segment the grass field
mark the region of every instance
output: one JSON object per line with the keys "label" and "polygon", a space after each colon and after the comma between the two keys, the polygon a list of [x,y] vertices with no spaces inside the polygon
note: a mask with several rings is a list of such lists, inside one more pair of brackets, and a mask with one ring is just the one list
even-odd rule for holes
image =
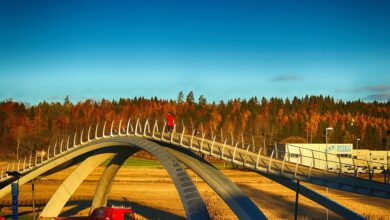
{"label": "grass field", "polygon": [[[156,160],[144,159],[140,158],[136,158],[132,157],[125,161],[126,162],[122,165],[125,167],[136,167],[153,168],[162,168],[162,166],[160,162]],[[103,165],[107,165],[108,164],[110,160],[108,160],[104,162]]]}
{"label": "grass field", "polygon": [[[139,158],[130,158],[122,165],[125,167],[135,167],[154,168],[163,168],[160,162],[156,160],[145,159]],[[232,168],[234,167],[229,163],[219,162],[213,162],[212,165],[219,169]],[[108,160],[102,165],[105,165],[109,163],[109,160]]]}
{"label": "grass field", "polygon": [[[130,206],[136,211],[138,219],[183,219],[185,215],[180,199],[172,182],[166,171],[162,169],[160,163],[155,161],[135,158],[131,158],[126,162],[126,166],[122,167],[115,180],[109,199],[110,204]],[[294,192],[256,173],[231,169],[222,169],[221,171],[240,187],[270,219],[293,219],[295,196]],[[353,194],[330,189],[327,193],[325,188],[307,184],[303,184],[354,210],[370,219],[390,219],[390,201],[386,200]],[[86,215],[98,180],[104,168],[99,166],[77,190],[63,210],[62,215]],[[188,171],[198,188],[207,205],[213,219],[237,219],[231,211],[217,195],[198,177],[193,172]],[[61,183],[72,171],[74,167],[67,169],[36,181],[36,197],[40,210],[42,206],[47,201]],[[326,209],[301,195],[299,209],[300,219],[326,219]],[[31,219],[31,184],[26,184],[20,188],[20,211],[25,219]],[[9,217],[10,207],[8,205],[1,208],[2,213]],[[10,195],[1,200],[0,204],[10,204]],[[329,211],[329,219],[340,219],[339,216]],[[223,163],[215,165],[223,168]]]}

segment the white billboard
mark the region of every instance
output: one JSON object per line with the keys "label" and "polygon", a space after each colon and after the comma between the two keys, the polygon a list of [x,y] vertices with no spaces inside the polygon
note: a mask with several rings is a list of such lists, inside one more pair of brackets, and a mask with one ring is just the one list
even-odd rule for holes
{"label": "white billboard", "polygon": [[353,148],[352,144],[331,144],[331,143],[326,146],[328,147],[325,147],[325,152],[333,154],[352,154],[352,150]]}

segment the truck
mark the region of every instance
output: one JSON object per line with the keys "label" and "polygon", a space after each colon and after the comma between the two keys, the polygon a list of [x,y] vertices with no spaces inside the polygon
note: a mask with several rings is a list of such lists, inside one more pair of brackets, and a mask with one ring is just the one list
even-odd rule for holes
{"label": "truck", "polygon": [[136,220],[134,211],[130,208],[107,207],[100,207],[95,209],[94,209],[90,216],[76,217],[60,217],[52,218],[52,220]]}

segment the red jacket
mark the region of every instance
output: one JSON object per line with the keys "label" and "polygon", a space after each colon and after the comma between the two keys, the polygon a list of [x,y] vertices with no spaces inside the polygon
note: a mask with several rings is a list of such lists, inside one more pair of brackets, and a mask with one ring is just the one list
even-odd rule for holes
{"label": "red jacket", "polygon": [[167,116],[167,126],[169,127],[173,127],[174,125],[174,119],[173,115],[169,114]]}

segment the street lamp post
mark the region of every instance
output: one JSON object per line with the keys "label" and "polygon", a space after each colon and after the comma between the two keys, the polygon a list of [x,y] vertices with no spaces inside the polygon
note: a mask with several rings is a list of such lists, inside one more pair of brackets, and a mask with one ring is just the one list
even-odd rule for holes
{"label": "street lamp post", "polygon": [[356,136],[355,128],[354,123],[355,122],[353,118],[352,118],[351,122],[351,126],[353,129],[353,138],[357,137]]}
{"label": "street lamp post", "polygon": [[326,159],[325,157],[326,161],[326,169],[328,169],[328,155],[327,157],[328,151],[328,131],[330,131],[334,129],[331,127],[329,127],[325,129],[326,137],[326,144],[325,155]]}
{"label": "street lamp post", "polygon": [[35,189],[34,184],[34,180],[33,178],[31,182],[32,184],[32,202],[33,216],[33,220],[36,220],[35,205]]}
{"label": "street lamp post", "polygon": [[360,139],[358,137],[356,140],[357,151],[359,148],[359,143]]}
{"label": "street lamp post", "polygon": [[327,149],[328,139],[328,131],[334,130],[333,129],[333,127],[329,127],[325,129],[326,135],[326,147]]}
{"label": "street lamp post", "polygon": [[[326,148],[325,152],[326,162],[326,169],[328,169],[328,162],[327,157],[328,159],[327,155],[328,151],[328,131],[332,131],[333,129],[333,127],[329,127],[325,129],[326,137]],[[328,208],[326,211],[326,215],[327,217],[326,219],[328,220],[329,212]],[[328,195],[328,187],[326,187],[327,193],[327,197]]]}

